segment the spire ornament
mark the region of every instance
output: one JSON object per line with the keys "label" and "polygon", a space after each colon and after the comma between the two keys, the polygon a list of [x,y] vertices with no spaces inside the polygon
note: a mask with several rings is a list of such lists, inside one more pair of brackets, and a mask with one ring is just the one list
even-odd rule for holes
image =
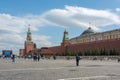
{"label": "spire ornament", "polygon": [[28,33],[30,33],[30,23],[28,26]]}

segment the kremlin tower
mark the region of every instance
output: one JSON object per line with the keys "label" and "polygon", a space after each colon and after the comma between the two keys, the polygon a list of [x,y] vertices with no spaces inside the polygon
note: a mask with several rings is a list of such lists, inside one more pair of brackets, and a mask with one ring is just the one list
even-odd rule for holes
{"label": "kremlin tower", "polygon": [[27,37],[25,43],[25,54],[30,53],[28,52],[34,49],[34,44],[32,40],[30,28],[30,24],[28,27]]}
{"label": "kremlin tower", "polygon": [[67,46],[68,47],[70,45],[68,33],[66,29],[65,29],[62,42],[61,45],[61,53],[63,54],[64,53],[65,55],[68,50]]}
{"label": "kremlin tower", "polygon": [[26,40],[24,44],[24,49],[20,49],[20,56],[23,56],[27,54],[31,51],[34,50],[34,43],[33,43],[30,29],[30,25],[28,25],[28,28]]}

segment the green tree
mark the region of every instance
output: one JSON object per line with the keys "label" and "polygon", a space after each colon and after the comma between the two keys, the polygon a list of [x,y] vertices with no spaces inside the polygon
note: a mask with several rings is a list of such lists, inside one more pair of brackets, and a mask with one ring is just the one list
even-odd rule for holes
{"label": "green tree", "polygon": [[103,49],[100,50],[100,55],[108,55],[106,49],[105,48]]}
{"label": "green tree", "polygon": [[92,49],[92,54],[90,55],[94,56],[98,56],[99,54],[98,49],[94,49],[93,51]]}
{"label": "green tree", "polygon": [[80,50],[78,53],[79,56],[82,56],[82,52]]}
{"label": "green tree", "polygon": [[91,55],[91,53],[89,49],[88,48],[85,52],[86,55],[89,56]]}
{"label": "green tree", "polygon": [[70,52],[68,50],[65,55],[66,56],[70,56]]}
{"label": "green tree", "polygon": [[118,53],[116,49],[114,48],[110,50],[110,55],[118,55]]}

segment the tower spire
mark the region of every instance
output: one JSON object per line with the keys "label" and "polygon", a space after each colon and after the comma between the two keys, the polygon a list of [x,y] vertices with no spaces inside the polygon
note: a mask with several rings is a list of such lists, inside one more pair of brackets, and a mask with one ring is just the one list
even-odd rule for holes
{"label": "tower spire", "polygon": [[30,28],[30,23],[28,26],[28,30],[27,35],[26,42],[32,42],[32,40]]}
{"label": "tower spire", "polygon": [[30,23],[28,26],[28,31],[30,34]]}

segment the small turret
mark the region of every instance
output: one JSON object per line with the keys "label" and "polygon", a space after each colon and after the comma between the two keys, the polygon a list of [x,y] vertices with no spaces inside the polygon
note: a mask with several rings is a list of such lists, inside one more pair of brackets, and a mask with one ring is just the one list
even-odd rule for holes
{"label": "small turret", "polygon": [[65,29],[62,42],[61,45],[65,47],[66,46],[70,45],[68,33],[66,29]]}
{"label": "small turret", "polygon": [[63,39],[63,41],[69,40],[69,38],[67,30],[65,28]]}

